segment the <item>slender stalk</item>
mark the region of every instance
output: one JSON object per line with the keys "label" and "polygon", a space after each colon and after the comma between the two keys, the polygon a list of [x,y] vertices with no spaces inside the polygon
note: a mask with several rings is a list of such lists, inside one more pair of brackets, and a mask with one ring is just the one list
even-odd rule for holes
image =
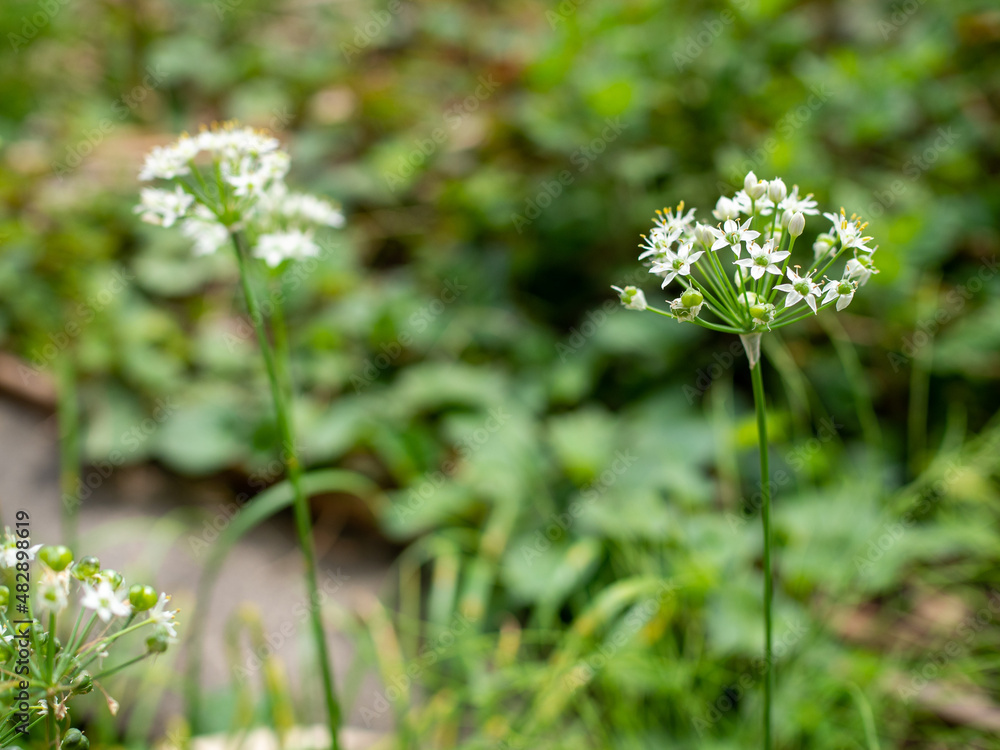
{"label": "slender stalk", "polygon": [[256,331],[272,393],[280,438],[285,451],[284,459],[294,496],[294,512],[299,541],[306,567],[306,583],[310,598],[310,621],[318,657],[328,718],[332,750],[339,750],[338,732],[341,720],[340,707],[335,695],[332,667],[325,637],[318,591],[316,558],[307,497],[302,482],[302,468],[298,459],[291,426],[289,406],[286,402],[280,374],[265,328],[258,303],[250,281],[244,255],[242,234],[234,231],[231,235],[239,269],[241,283],[249,313]]}
{"label": "slender stalk", "polygon": [[71,352],[67,351],[59,359],[57,366],[57,414],[59,433],[59,460],[63,537],[67,546],[75,550],[78,536],[78,509],[80,501],[78,494],[80,467],[80,422],[74,368]]}
{"label": "slender stalk", "polygon": [[774,683],[774,668],[772,646],[772,612],[773,590],[771,555],[771,491],[769,481],[768,441],[765,397],[761,371],[763,366],[759,360],[751,369],[758,435],[761,479],[764,583],[765,664],[764,689],[764,750],[771,750],[773,746],[771,732],[772,719],[771,714]]}

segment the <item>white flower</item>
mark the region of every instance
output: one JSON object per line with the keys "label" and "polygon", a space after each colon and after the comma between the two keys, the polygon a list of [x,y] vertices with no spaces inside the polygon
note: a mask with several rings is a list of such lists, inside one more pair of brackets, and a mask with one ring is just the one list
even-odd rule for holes
{"label": "white flower", "polygon": [[38,609],[54,614],[60,614],[68,605],[70,574],[69,569],[58,572],[53,571],[45,566],[38,584],[38,590],[35,604]]}
{"label": "white flower", "polygon": [[294,229],[287,231],[282,231],[259,235],[256,245],[253,250],[253,255],[264,260],[269,266],[274,267],[287,259],[303,259],[307,257],[314,257],[319,254],[319,248],[312,239],[312,233]]}
{"label": "white flower", "polygon": [[859,286],[865,285],[873,274],[880,273],[875,267],[870,255],[860,255],[847,261],[845,272],[845,278],[849,280],[857,280]]}
{"label": "white flower", "polygon": [[140,204],[134,208],[134,213],[140,213],[142,220],[158,226],[169,227],[186,214],[194,200],[193,196],[186,192],[178,185],[173,191],[151,188],[142,188]]}
{"label": "white flower", "polygon": [[[18,562],[18,538],[12,534],[9,527],[5,529],[3,542],[0,546],[0,569],[5,568],[15,568]],[[37,552],[43,545],[39,544],[22,550],[27,556],[25,562],[34,560]]]}
{"label": "white flower", "polygon": [[841,280],[830,280],[824,288],[825,296],[821,303],[826,304],[836,299],[836,310],[840,311],[850,304],[858,286],[857,282],[847,279]]}
{"label": "white flower", "polygon": [[847,219],[843,207],[839,215],[832,213],[825,213],[824,217],[831,221],[843,248],[853,248],[870,253],[875,251],[864,244],[874,238],[862,236],[863,230],[867,227],[867,223],[862,223],[860,219],[852,215],[851,220]]}
{"label": "white flower", "polygon": [[305,224],[312,224],[339,228],[344,225],[344,217],[342,212],[329,202],[309,194],[288,192],[281,182],[268,193],[266,210],[272,215],[285,218],[290,221]]}
{"label": "white flower", "polygon": [[684,205],[683,200],[678,206],[675,214],[674,209],[669,208],[664,211],[656,210],[657,217],[654,221],[654,226],[660,227],[668,234],[676,233],[680,234],[689,230],[690,226],[694,221],[694,217],[695,209],[691,209],[687,214],[683,213]]}
{"label": "white flower", "polygon": [[171,638],[176,638],[177,634],[174,620],[178,610],[169,611],[165,609],[166,602],[169,602],[171,597],[165,593],[161,593],[156,605],[150,610],[148,619],[157,625],[162,626]]}
{"label": "white flower", "polygon": [[741,256],[741,242],[749,243],[760,235],[760,233],[749,229],[752,219],[747,219],[741,226],[736,220],[727,220],[721,228],[709,228],[716,239],[710,249],[715,251],[728,245],[731,247],[737,258]]}
{"label": "white flower", "polygon": [[146,156],[144,165],[139,175],[139,180],[146,181],[157,179],[170,179],[189,174],[190,170],[188,163],[193,156],[186,141],[183,147],[176,145],[154,147],[152,151]]}
{"label": "white flower", "polygon": [[680,237],[680,232],[677,230],[668,230],[661,226],[654,226],[649,236],[643,235],[644,244],[639,246],[646,249],[639,256],[639,260],[643,260],[651,256],[654,260],[662,259]]}
{"label": "white flower", "polygon": [[121,616],[127,616],[131,610],[130,604],[118,598],[109,582],[101,579],[96,589],[83,583],[84,595],[81,601],[81,607],[93,609],[103,622],[108,623],[112,617]]}
{"label": "white flower", "polygon": [[805,225],[805,216],[800,212],[795,212],[790,218],[788,222],[788,232],[791,237],[796,238],[803,233]]}
{"label": "white flower", "polygon": [[815,314],[817,311],[817,296],[823,292],[808,274],[804,277],[800,276],[795,270],[788,268],[787,275],[790,283],[778,285],[774,289],[786,292],[785,307],[791,307],[803,299]]}
{"label": "white flower", "polygon": [[712,212],[716,219],[720,221],[724,221],[738,218],[740,214],[740,206],[731,199],[723,196],[718,199],[715,210]]}
{"label": "white flower", "polygon": [[615,290],[619,295],[622,305],[628,309],[642,311],[646,309],[647,303],[643,291],[633,286],[628,286],[621,288],[613,285],[611,288]]}
{"label": "white flower", "polygon": [[193,253],[197,256],[213,254],[228,244],[230,240],[229,232],[225,226],[218,222],[214,214],[203,205],[197,205],[190,216],[184,219],[180,227],[182,234],[193,242]]}
{"label": "white flower", "polygon": [[800,212],[806,215],[816,215],[819,213],[816,201],[812,199],[812,193],[800,198],[798,185],[794,185],[791,192],[778,204],[778,208],[782,210],[794,212]]}
{"label": "white flower", "polygon": [[787,194],[787,189],[785,183],[779,178],[775,178],[767,183],[767,198],[774,204],[778,204],[786,198]]}
{"label": "white flower", "polygon": [[704,251],[693,251],[693,244],[687,243],[680,246],[676,252],[667,250],[663,259],[655,263],[650,270],[650,273],[662,275],[664,279],[660,288],[666,287],[677,275],[686,276],[691,274],[691,264],[696,262],[703,255]]}
{"label": "white flower", "polygon": [[748,252],[750,257],[735,261],[737,265],[750,269],[750,273],[753,279],[760,279],[765,272],[780,276],[782,271],[776,264],[789,256],[789,251],[775,251],[773,240],[769,240],[759,247],[756,242],[750,241],[747,245]]}
{"label": "white flower", "polygon": [[768,185],[767,181],[759,180],[752,170],[746,176],[744,182],[744,191],[749,198],[755,201],[764,197],[768,191]]}
{"label": "white flower", "polygon": [[817,263],[823,258],[829,255],[836,244],[837,240],[832,234],[827,233],[819,234],[813,245],[815,260]]}

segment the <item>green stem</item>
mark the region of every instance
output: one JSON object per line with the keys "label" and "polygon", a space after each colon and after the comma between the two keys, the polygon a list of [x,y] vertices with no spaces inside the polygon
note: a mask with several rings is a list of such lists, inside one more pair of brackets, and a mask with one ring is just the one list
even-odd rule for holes
{"label": "green stem", "polygon": [[57,366],[58,399],[57,414],[59,433],[59,458],[63,535],[66,545],[75,551],[77,543],[79,498],[78,491],[80,467],[79,410],[76,391],[75,370],[70,352],[66,352],[59,359]]}
{"label": "green stem", "polygon": [[772,646],[772,612],[773,586],[771,556],[771,491],[769,480],[768,440],[765,396],[761,372],[762,366],[760,361],[751,369],[758,435],[761,479],[763,548],[764,586],[765,661],[764,702],[764,750],[772,750],[771,725],[771,710],[774,685],[774,668]]}
{"label": "green stem", "polygon": [[285,399],[278,368],[268,339],[256,296],[251,285],[244,255],[242,236],[239,232],[232,232],[231,236],[238,264],[241,282],[248,310],[257,334],[268,377],[277,418],[279,434],[285,451],[285,463],[294,495],[294,512],[299,541],[306,568],[306,583],[310,598],[310,621],[320,666],[330,734],[332,750],[339,750],[338,733],[341,719],[340,708],[335,695],[332,668],[327,646],[320,607],[317,578],[317,568],[308,501],[302,482],[302,471],[293,438],[288,405]]}
{"label": "green stem", "polygon": [[[741,333],[738,329],[732,327],[715,324],[700,319],[696,319],[691,322],[706,328],[717,331],[729,333]],[[676,319],[674,314],[647,305],[646,310],[651,311],[655,313],[669,318]]]}

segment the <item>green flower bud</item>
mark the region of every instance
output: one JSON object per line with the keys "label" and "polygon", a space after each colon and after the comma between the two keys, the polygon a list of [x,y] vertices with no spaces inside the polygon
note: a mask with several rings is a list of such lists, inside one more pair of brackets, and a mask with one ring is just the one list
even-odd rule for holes
{"label": "green flower bud", "polygon": [[100,572],[100,563],[98,558],[90,556],[81,559],[74,567],[72,571],[73,576],[80,580],[92,578]]}
{"label": "green flower bud", "polygon": [[0,607],[5,607],[8,605],[10,597],[10,589],[6,586],[0,585]]}
{"label": "green flower bud", "polygon": [[681,300],[684,307],[691,308],[695,307],[703,303],[703,295],[697,289],[691,288],[682,293]]}
{"label": "green flower bud", "polygon": [[158,654],[166,651],[168,647],[169,643],[167,634],[158,630],[155,634],[146,639],[146,645],[149,652]]}
{"label": "green flower bud", "polygon": [[[43,630],[38,634],[37,638],[39,646],[39,650],[43,652],[47,651],[49,642],[53,634]],[[58,652],[62,650],[62,643],[57,637],[54,639],[55,651]]]}
{"label": "green flower bud", "polygon": [[86,737],[80,730],[73,728],[66,733],[60,746],[60,750],[89,750],[90,745],[89,741]]}
{"label": "green flower bud", "polygon": [[71,684],[73,693],[78,694],[87,694],[93,691],[93,679],[91,674],[87,671],[81,671],[73,680]]}
{"label": "green flower bud", "polygon": [[765,318],[769,311],[770,306],[765,303],[758,302],[750,306],[749,311],[752,318],[759,319],[765,319]]}
{"label": "green flower bud", "polygon": [[41,549],[38,554],[38,558],[54,571],[58,572],[67,568],[73,562],[73,556],[70,549],[61,545],[55,546],[46,546]]}
{"label": "green flower bud", "polygon": [[101,572],[101,577],[109,582],[113,590],[117,590],[121,586],[124,581],[122,574],[112,569],[106,569]]}
{"label": "green flower bud", "polygon": [[151,586],[139,584],[135,584],[129,588],[129,600],[136,612],[141,612],[146,611],[155,606],[159,598],[157,593]]}

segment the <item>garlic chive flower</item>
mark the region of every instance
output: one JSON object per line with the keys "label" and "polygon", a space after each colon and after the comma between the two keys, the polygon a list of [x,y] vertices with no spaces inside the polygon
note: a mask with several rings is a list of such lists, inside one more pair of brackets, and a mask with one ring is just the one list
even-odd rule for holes
{"label": "garlic chive flower", "polygon": [[34,560],[37,553],[43,545],[28,546],[21,540],[23,546],[19,547],[19,539],[11,531],[8,526],[5,530],[3,541],[0,545],[0,569],[7,568],[16,568],[18,561],[28,562]]}
{"label": "garlic chive flower", "polygon": [[777,285],[776,290],[786,292],[785,307],[791,307],[803,300],[816,314],[817,310],[817,297],[822,293],[820,288],[811,278],[808,274],[801,276],[793,269],[787,269],[787,275],[789,283]]}
{"label": "garlic chive flower", "polygon": [[[662,277],[661,288],[679,284],[680,294],[669,301],[666,311],[649,305],[640,289],[614,287],[625,307],[638,310],[644,309],[685,322],[691,322],[711,329],[747,335],[780,328],[832,306],[841,311],[853,300],[854,293],[878,272],[873,260],[877,247],[866,233],[867,223],[855,215],[848,216],[844,209],[822,214],[833,226],[800,243],[813,251],[802,265],[792,265],[802,235],[807,233],[811,218],[821,213],[812,193],[803,194],[797,184],[790,187],[779,177],[763,181],[750,171],[736,194],[720,196],[711,212],[715,221],[697,222],[694,209],[685,209],[684,204],[657,211],[650,234],[642,236],[639,259],[651,273]],[[717,252],[727,247],[733,251],[733,256]]]}
{"label": "garlic chive flower", "polygon": [[[169,186],[143,188],[135,211],[145,222],[164,227],[179,226],[182,234],[192,242],[195,256],[210,255],[229,245],[235,232],[244,233],[251,255],[274,267],[288,260],[299,260],[317,255],[320,248],[313,239],[314,230],[323,227],[338,228],[344,226],[344,217],[338,206],[318,197],[289,191],[284,182],[291,160],[276,137],[250,128],[228,123],[193,135],[183,135],[174,144],[154,148],[147,156],[139,180],[167,182]],[[684,226],[683,218],[671,216],[669,221]]]}
{"label": "garlic chive flower", "polygon": [[106,623],[114,617],[128,616],[131,612],[131,608],[129,604],[123,601],[116,595],[111,583],[106,580],[101,580],[97,585],[96,589],[84,583],[84,595],[80,603],[84,608],[93,609],[101,620]]}

